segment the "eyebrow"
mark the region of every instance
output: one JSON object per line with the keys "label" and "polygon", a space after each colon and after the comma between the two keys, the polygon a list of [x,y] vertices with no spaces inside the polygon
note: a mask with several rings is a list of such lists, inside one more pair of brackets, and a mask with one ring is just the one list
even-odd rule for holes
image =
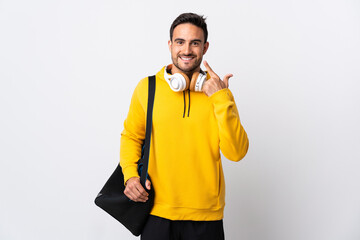
{"label": "eyebrow", "polygon": [[[194,39],[189,42],[202,42],[202,40],[200,39]],[[174,39],[174,41],[184,41],[186,40],[181,38],[178,38]]]}

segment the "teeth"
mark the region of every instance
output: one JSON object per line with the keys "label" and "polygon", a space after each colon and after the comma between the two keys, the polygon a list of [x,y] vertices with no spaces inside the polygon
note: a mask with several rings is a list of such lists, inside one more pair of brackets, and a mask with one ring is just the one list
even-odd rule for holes
{"label": "teeth", "polygon": [[186,60],[191,60],[193,58],[191,57],[181,57],[181,59]]}

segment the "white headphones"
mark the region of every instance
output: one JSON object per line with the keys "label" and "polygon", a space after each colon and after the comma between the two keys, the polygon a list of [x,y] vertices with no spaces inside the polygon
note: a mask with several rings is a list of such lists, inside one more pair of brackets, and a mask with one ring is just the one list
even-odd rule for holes
{"label": "white headphones", "polygon": [[166,65],[164,72],[164,77],[165,79],[168,83],[171,89],[176,92],[183,91],[189,89],[193,91],[201,92],[202,90],[203,85],[206,80],[206,73],[201,70],[201,72],[196,72],[192,75],[192,79],[190,80],[186,74],[180,73],[176,73],[172,75],[167,72],[171,72],[172,65],[171,64],[167,66]]}

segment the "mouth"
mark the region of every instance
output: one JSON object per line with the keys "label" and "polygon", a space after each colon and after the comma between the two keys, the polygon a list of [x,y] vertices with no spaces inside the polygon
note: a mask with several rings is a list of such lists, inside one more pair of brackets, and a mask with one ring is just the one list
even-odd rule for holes
{"label": "mouth", "polygon": [[194,56],[180,56],[180,58],[183,62],[187,63],[185,62],[189,62],[195,58]]}

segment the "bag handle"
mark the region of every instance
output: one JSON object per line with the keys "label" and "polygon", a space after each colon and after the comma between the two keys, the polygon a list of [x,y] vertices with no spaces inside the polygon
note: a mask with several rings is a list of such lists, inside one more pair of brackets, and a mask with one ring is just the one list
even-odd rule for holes
{"label": "bag handle", "polygon": [[148,79],[149,79],[148,84],[148,101],[147,112],[146,129],[143,160],[144,160],[142,169],[141,173],[140,182],[146,190],[145,186],[146,180],[148,176],[148,165],[150,149],[151,136],[152,124],[152,119],[154,100],[155,92],[156,80],[155,76],[149,76]]}

